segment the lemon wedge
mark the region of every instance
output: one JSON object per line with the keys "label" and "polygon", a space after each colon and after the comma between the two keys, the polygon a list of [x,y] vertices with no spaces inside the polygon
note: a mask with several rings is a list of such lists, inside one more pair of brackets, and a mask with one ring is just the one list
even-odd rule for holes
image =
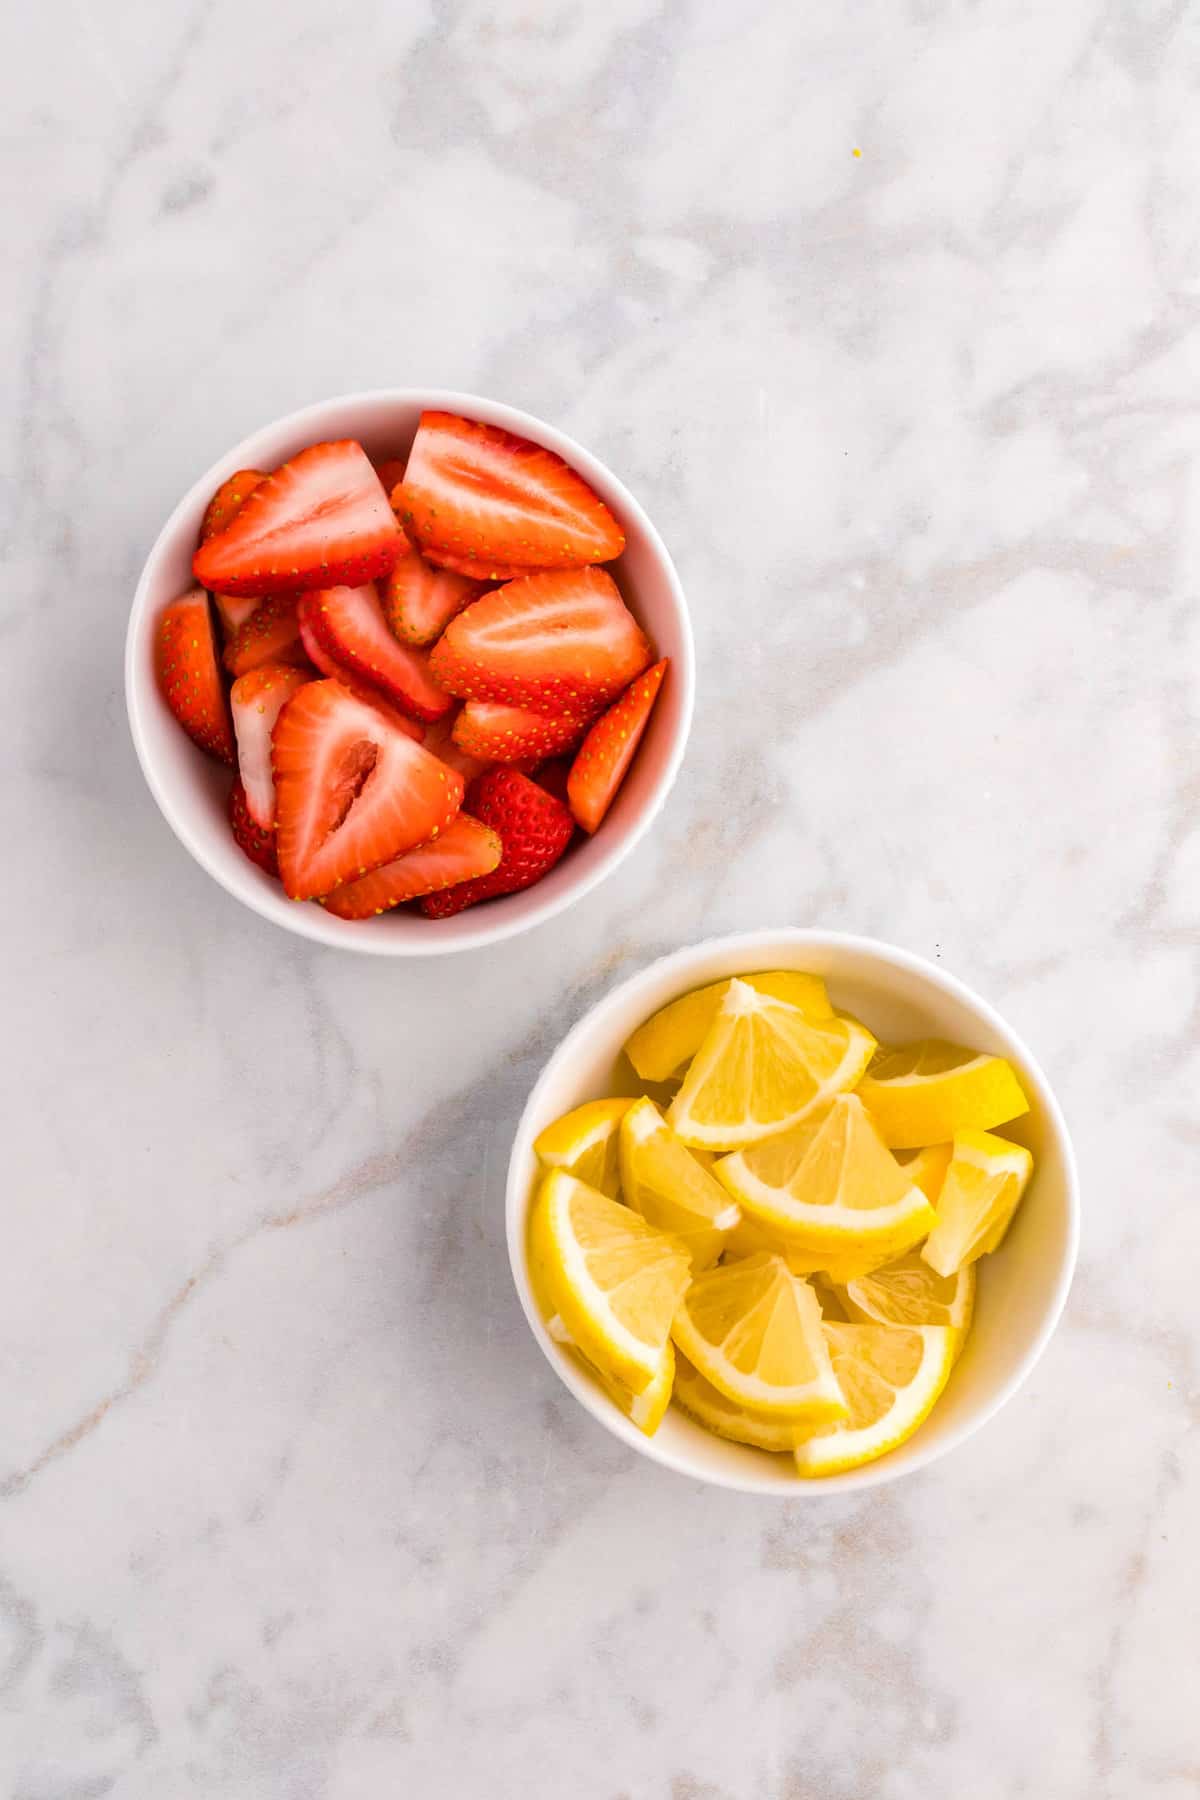
{"label": "lemon wedge", "polygon": [[672,1103],[668,1117],[673,1130],[689,1145],[733,1150],[793,1126],[859,1080],[875,1047],[875,1039],[858,1023],[835,1018],[812,1022],[795,1006],[759,992],[739,979],[733,979]]}
{"label": "lemon wedge", "polygon": [[875,1117],[885,1141],[893,1148],[912,1148],[943,1143],[961,1128],[989,1129],[1026,1113],[1030,1107],[1013,1067],[1002,1057],[979,1054],[941,1040],[928,1039],[899,1049],[879,1049],[857,1091]]}
{"label": "lemon wedge", "polygon": [[1032,1173],[1033,1159],[1029,1149],[988,1132],[965,1129],[955,1133],[952,1159],[937,1202],[937,1222],[921,1252],[927,1264],[941,1276],[951,1276],[962,1266],[995,1249],[1003,1239]]}
{"label": "lemon wedge", "polygon": [[[693,1057],[711,1026],[730,984],[727,980],[706,985],[680,997],[656,1013],[632,1034],[625,1046],[626,1055],[640,1078],[649,1081],[668,1080]],[[824,983],[819,977],[796,971],[772,971],[739,978],[752,988],[796,1006],[812,1019],[824,1019],[833,1016]]]}
{"label": "lemon wedge", "polygon": [[652,1100],[643,1097],[626,1112],[620,1126],[620,1175],[624,1201],[650,1223],[675,1235],[688,1249],[694,1271],[707,1268],[717,1261],[731,1229],[740,1219],[740,1209],[713,1175],[693,1155],[668,1126]]}
{"label": "lemon wedge", "polygon": [[562,1168],[614,1200],[619,1194],[618,1134],[622,1118],[634,1102],[631,1097],[587,1101],[545,1128],[534,1142],[534,1151],[545,1166]]}
{"label": "lemon wedge", "polygon": [[784,1420],[754,1413],[730,1400],[702,1376],[681,1354],[677,1359],[674,1397],[681,1407],[701,1425],[720,1437],[777,1454],[791,1452],[804,1434],[806,1428]]}
{"label": "lemon wedge", "polygon": [[543,1178],[533,1211],[529,1237],[535,1289],[552,1310],[551,1330],[558,1339],[575,1345],[599,1371],[639,1396],[660,1376],[672,1319],[691,1278],[688,1251],[676,1239],[646,1223],[640,1216],[561,1170],[552,1170]]}
{"label": "lemon wedge", "polygon": [[957,1330],[962,1340],[971,1323],[975,1291],[975,1266],[968,1263],[947,1278],[936,1273],[916,1249],[889,1265],[849,1281],[835,1289],[849,1321],[901,1326],[944,1325]]}
{"label": "lemon wedge", "polygon": [[808,1283],[792,1275],[781,1258],[765,1254],[715,1268],[695,1277],[675,1316],[671,1332],[677,1347],[712,1385],[737,1405],[774,1417],[816,1424],[846,1416],[822,1334],[820,1305]]}
{"label": "lemon wedge", "polygon": [[944,1388],[955,1359],[958,1334],[948,1326],[898,1328],[874,1324],[843,1324],[828,1320],[823,1328],[833,1370],[847,1410],[846,1421],[797,1445],[794,1453],[799,1474],[812,1477],[827,1476],[871,1462],[907,1440],[926,1418]]}
{"label": "lemon wedge", "polygon": [[899,1153],[898,1158],[909,1181],[920,1189],[935,1206],[952,1157],[953,1149],[952,1142],[924,1146],[918,1150]]}
{"label": "lemon wedge", "polygon": [[598,1369],[577,1351],[578,1359],[619,1408],[644,1435],[653,1436],[659,1427],[671,1401],[676,1374],[676,1359],[673,1345],[668,1340],[658,1371],[644,1391],[636,1393]]}
{"label": "lemon wedge", "polygon": [[891,1260],[927,1235],[937,1216],[923,1192],[909,1182],[908,1177],[884,1143],[863,1104],[853,1093],[837,1095],[823,1112],[812,1114],[798,1125],[717,1161],[713,1172],[755,1222],[782,1235],[807,1257],[821,1258],[817,1266],[827,1268],[840,1257],[881,1253],[880,1261]]}

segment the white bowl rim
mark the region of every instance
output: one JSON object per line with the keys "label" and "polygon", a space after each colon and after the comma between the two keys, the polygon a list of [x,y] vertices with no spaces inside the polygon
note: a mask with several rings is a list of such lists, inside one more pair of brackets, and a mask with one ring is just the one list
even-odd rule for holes
{"label": "white bowl rim", "polygon": [[[157,806],[178,840],[202,868],[232,897],[278,927],[331,948],[384,957],[416,957],[453,954],[499,942],[545,923],[593,890],[633,851],[662,809],[676,779],[688,743],[694,710],[695,650],[687,599],[670,553],[647,512],[621,479],[596,455],[560,429],[508,403],[454,389],[404,387],[359,390],[316,401],[255,428],[201,474],[171,510],[146,557],[132,601],[125,639],[124,678],[127,718],[140,768]],[[366,931],[343,934],[318,906],[294,905],[286,916],[278,916],[253,889],[235,887],[186,820],[177,813],[159,776],[143,730],[138,659],[152,574],[180,516],[206,499],[229,474],[246,465],[253,445],[266,434],[303,429],[344,408],[383,403],[457,412],[499,425],[555,451],[590,480],[612,488],[627,518],[635,522],[659,564],[677,616],[680,642],[672,657],[672,678],[680,708],[677,728],[651,800],[638,820],[612,843],[610,850],[563,892],[548,899],[530,900],[533,889],[493,902],[473,930],[461,924],[453,938],[431,930],[428,943]],[[525,901],[506,916],[507,901]]]}
{"label": "white bowl rim", "polygon": [[[1080,1228],[1078,1166],[1065,1118],[1043,1070],[1018,1033],[992,1005],[950,972],[910,951],[868,936],[810,927],[778,927],[709,938],[657,958],[608,990],[570,1029],[547,1060],[525,1103],[514,1137],[506,1182],[506,1236],[511,1272],[526,1319],[543,1352],[560,1379],[590,1415],[627,1446],[675,1472],[708,1485],[773,1499],[830,1498],[896,1481],[925,1468],[968,1440],[1014,1396],[1040,1359],[1062,1315],[1077,1262]],[[901,1465],[887,1457],[839,1475],[790,1483],[758,1482],[729,1471],[701,1470],[657,1440],[640,1432],[585,1375],[558,1352],[534,1300],[527,1267],[526,1230],[529,1197],[527,1163],[540,1096],[590,1032],[640,984],[653,985],[665,974],[688,971],[701,961],[736,950],[752,958],[763,949],[785,943],[798,951],[828,947],[861,953],[920,978],[972,1009],[1013,1049],[1036,1092],[1036,1099],[1062,1157],[1068,1208],[1067,1240],[1050,1302],[1014,1373],[952,1436],[922,1451],[915,1436]]]}

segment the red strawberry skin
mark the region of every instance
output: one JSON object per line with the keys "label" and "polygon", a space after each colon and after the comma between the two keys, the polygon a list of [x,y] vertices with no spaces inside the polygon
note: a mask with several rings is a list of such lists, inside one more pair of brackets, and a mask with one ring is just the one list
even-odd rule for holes
{"label": "red strawberry skin", "polygon": [[428,918],[447,918],[480,901],[525,889],[541,879],[561,858],[572,838],[574,825],[569,809],[523,774],[511,768],[497,767],[486,772],[471,786],[470,814],[498,833],[504,847],[500,864],[490,873],[427,896],[419,904]]}
{"label": "red strawberry skin", "polygon": [[276,849],[276,835],[274,829],[262,828],[249,813],[244,787],[240,780],[235,780],[230,792],[228,807],[231,829],[235,840],[248,858],[271,876],[278,878],[279,870]]}
{"label": "red strawberry skin", "polygon": [[272,732],[280,711],[293,694],[311,678],[309,673],[286,664],[270,663],[260,665],[234,681],[230,696],[237,751],[239,776],[248,814],[263,830],[273,830],[275,822],[275,798],[272,768]]}
{"label": "red strawberry skin", "polygon": [[329,912],[346,919],[361,919],[379,914],[395,906],[493,872],[502,858],[502,843],[496,832],[463,811],[436,837],[360,879],[345,883],[321,902]]}
{"label": "red strawberry skin", "polygon": [[425,728],[414,719],[391,704],[380,689],[361,679],[330,654],[318,632],[319,596],[302,595],[298,605],[298,618],[302,643],[307,656],[316,669],[328,677],[338,681],[364,703],[373,705],[383,711],[390,721],[419,743],[425,738]]}
{"label": "red strawberry skin", "polygon": [[571,766],[567,784],[567,800],[575,820],[590,834],[597,830],[622,783],[647,724],[670,660],[665,658],[638,677],[607,712],[589,730]]}
{"label": "red strawberry skin", "polygon": [[404,643],[425,647],[437,640],[451,618],[483,591],[484,583],[430,565],[417,551],[412,551],[398,559],[391,572],[378,586],[385,618],[393,634]]}
{"label": "red strawberry skin", "polygon": [[200,527],[199,542],[203,544],[224,530],[252,491],[268,478],[264,472],[250,469],[238,471],[220,486],[209,501]]}
{"label": "red strawberry skin", "polygon": [[383,487],[360,445],[351,440],[317,444],[299,453],[254,488],[222,530],[200,545],[192,561],[196,580],[211,590],[233,595],[270,594],[360,584],[388,572],[406,543]]}
{"label": "red strawberry skin", "polygon": [[452,572],[475,579],[482,584],[503,582],[542,572],[538,568],[481,558],[477,555],[458,555],[427,546],[421,551],[428,563]]}
{"label": "red strawberry skin", "polygon": [[494,701],[550,713],[593,714],[652,662],[652,648],[609,575],[595,568],[581,568],[521,578],[483,595],[451,620],[431,653],[431,671],[443,687],[462,698]]}
{"label": "red strawberry skin", "polygon": [[554,756],[578,744],[587,728],[587,719],[575,713],[548,714],[488,701],[468,701],[455,718],[452,735],[461,750],[483,762],[517,763]]}
{"label": "red strawberry skin", "polygon": [[621,554],[625,536],[610,510],[573,469],[555,453],[500,428],[443,412],[423,412],[399,493],[401,521],[423,550],[475,563],[481,575],[487,562],[527,568],[565,568],[606,561]]}
{"label": "red strawberry skin", "polygon": [[339,665],[378,689],[397,707],[421,721],[433,721],[449,711],[454,701],[432,675],[425,651],[399,643],[388,627],[374,584],[356,588],[338,587],[322,590],[300,600],[306,630]]}
{"label": "red strawberry skin", "polygon": [[345,881],[354,880],[442,832],[461,808],[464,786],[462,779],[391,722],[382,709],[362,702],[335,680],[315,680],[300,688],[281,710],[273,734],[277,851],[284,890],[296,900],[326,896]]}
{"label": "red strawberry skin", "polygon": [[236,759],[232,724],[216,650],[215,634],[207,594],[195,589],[169,605],[159,619],[155,640],[155,666],[157,682],[171,712],[196,744],[213,757],[232,765]]}

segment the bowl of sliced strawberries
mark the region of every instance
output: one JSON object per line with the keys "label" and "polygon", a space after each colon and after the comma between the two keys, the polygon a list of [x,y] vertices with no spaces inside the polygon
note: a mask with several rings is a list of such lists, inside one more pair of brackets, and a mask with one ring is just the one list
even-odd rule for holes
{"label": "bowl of sliced strawberries", "polygon": [[667,549],[639,503],[593,455],[555,429],[507,405],[451,392],[385,390],[319,403],[254,433],[211,468],[178,504],[149,555],[135,594],[126,646],[126,700],[137,755],[156,802],[183,845],[233,895],[273,922],[317,941],[374,954],[421,955],[479,946],[530,927],[558,912],[609,874],[644,834],[668,793],[684,754],[693,704],[693,651],[686,602]]}

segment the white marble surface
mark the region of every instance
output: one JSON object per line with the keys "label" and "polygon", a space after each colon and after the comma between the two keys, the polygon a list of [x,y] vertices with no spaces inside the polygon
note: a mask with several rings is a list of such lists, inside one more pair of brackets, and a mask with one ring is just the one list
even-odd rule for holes
{"label": "white marble surface", "polygon": [[[2,148],[6,233],[3,640],[5,1222],[0,1292],[0,1792],[14,1800],[462,1800],[1084,1800],[1188,1800],[1200,1791],[1197,1275],[1200,532],[1200,15],[1166,0],[870,4],[536,0],[363,4],[53,0],[9,11]],[[620,974],[705,933],[782,921],[856,927],[937,956],[996,1001],[1040,1053],[1074,1124],[1085,1183],[1085,1253],[1064,1326],[1027,1390],[980,1437],[929,1473],[863,1499],[763,1505],[693,1486],[627,1454],[578,1411],[533,1346],[511,1291],[501,1236],[501,1170],[521,1097],[560,1030]],[[598,895],[498,956],[386,968],[283,938],[222,895],[174,842],[141,783],[125,728],[119,673],[124,619],[140,560],[176,495],[228,442],[310,397],[410,379],[484,391],[528,407],[592,444],[645,500],[675,552],[695,613],[702,685],[690,759],[660,831]]]}

